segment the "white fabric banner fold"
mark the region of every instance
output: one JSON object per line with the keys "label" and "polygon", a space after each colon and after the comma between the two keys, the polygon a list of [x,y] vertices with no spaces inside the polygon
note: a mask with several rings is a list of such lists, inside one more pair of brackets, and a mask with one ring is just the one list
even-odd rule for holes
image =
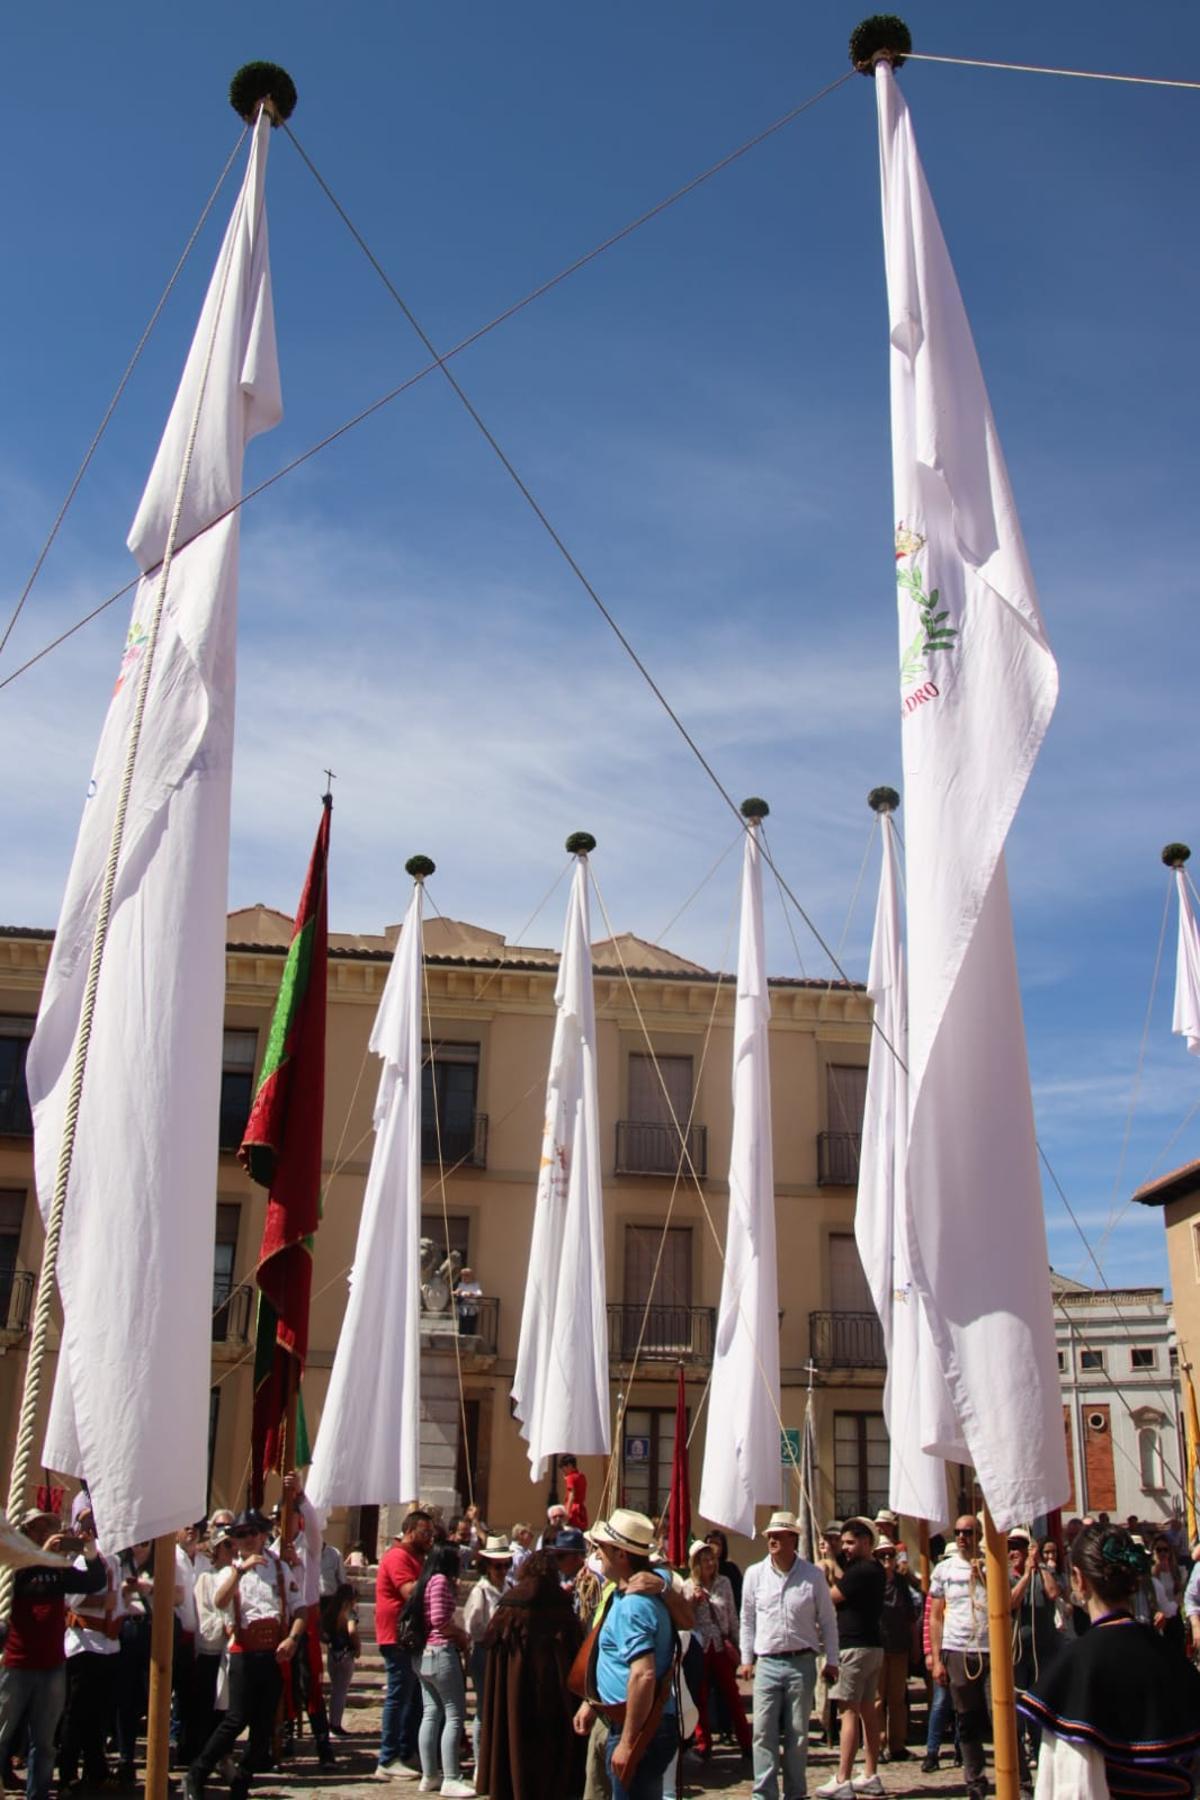
{"label": "white fabric banner fold", "polygon": [[52,1201],[85,984],[143,657],[187,443],[194,444],[146,703],[83,1089],[58,1267],[65,1331],[42,1461],[49,1468],[88,1479],[103,1540],[118,1545],[160,1536],[203,1514],[205,1501],[229,833],[236,662],[239,516],[209,524],[241,497],[245,443],[282,416],[273,318],[264,184],[270,127],[264,117],[253,133],[248,164],[160,445],[128,542],[143,575],[89,786],[28,1062],[39,1204],[45,1217]]}
{"label": "white fabric banner fold", "polygon": [[1178,948],[1173,1023],[1173,1031],[1185,1038],[1188,1051],[1200,1055],[1200,936],[1192,907],[1186,871],[1181,867],[1175,870],[1178,896]]}
{"label": "white fabric banner fold", "polygon": [[586,856],[576,858],[555,995],[557,1013],[551,1055],[535,1211],[512,1399],[521,1434],[527,1441],[532,1481],[543,1479],[553,1454],[607,1455],[611,1446],[602,1175],[597,1086],[597,1059]]}
{"label": "white fabric banner fold", "polygon": [[336,1505],[391,1505],[417,1500],[420,1491],[419,1432],[422,996],[422,883],[416,882],[368,1045],[383,1062],[374,1111],[375,1141],[364,1193],[348,1299],[305,1490],[319,1512]]}
{"label": "white fabric banner fold", "polygon": [[889,66],[876,69],[889,319],[906,842],[909,1002],[909,1121],[907,1171],[911,1269],[957,1421],[956,1429],[921,1447],[945,1459],[973,1463],[996,1522],[1002,1528],[1045,1512],[1066,1500],[1068,1483],[1034,1123],[1003,850],[1057,698],[1057,669],[1044,630],[996,429],[963,303],[918,155],[909,112]]}
{"label": "white fabric banner fold", "polygon": [[890,1444],[889,1503],[898,1513],[940,1525],[947,1511],[946,1467],[943,1459],[926,1453],[921,1447],[953,1430],[953,1412],[911,1272],[906,1178],[908,1118],[908,1030],[906,976],[903,954],[896,832],[890,815],[881,815],[882,866],[867,985],[874,1012],[862,1132],[855,1226],[860,1259],[881,1322],[887,1363],[884,1393],[884,1412]]}
{"label": "white fabric banner fold", "polygon": [[778,1290],[768,1034],[770,1009],[763,926],[761,860],[756,827],[747,828],[743,867],[732,1076],[733,1110],[725,1255],[709,1400],[699,1509],[704,1518],[729,1530],[753,1537],[757,1505],[779,1505],[782,1491]]}

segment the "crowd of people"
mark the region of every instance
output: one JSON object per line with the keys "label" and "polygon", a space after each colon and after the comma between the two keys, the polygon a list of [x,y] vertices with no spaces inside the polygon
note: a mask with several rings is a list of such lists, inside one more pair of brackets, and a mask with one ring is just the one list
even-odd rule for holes
{"label": "crowd of people", "polygon": [[[809,1739],[819,1733],[838,1765],[813,1792],[822,1800],[853,1800],[906,1790],[879,1770],[914,1758],[931,1774],[948,1739],[970,1800],[987,1795],[990,1650],[979,1519],[959,1515],[949,1543],[933,1538],[925,1591],[894,1513],[830,1522],[812,1561],[800,1555],[800,1525],[793,1513],[776,1511],[764,1529],[765,1555],[740,1570],[720,1530],[690,1544],[685,1565],[669,1567],[653,1520],[625,1508],[589,1528],[584,1479],[568,1458],[567,1504],[549,1507],[544,1526],[492,1532],[474,1507],[448,1523],[420,1505],[410,1510],[375,1573],[375,1635],[387,1677],[376,1778],[417,1781],[419,1792],[510,1800],[672,1800],[685,1750],[704,1761],[723,1737],[750,1767],[757,1800],[805,1800]],[[1200,1548],[1191,1555],[1177,1520],[1155,1529],[1098,1518],[1068,1520],[1061,1539],[1009,1533],[1011,1648],[1020,1719],[1018,1750],[1022,1793],[1044,1800],[1190,1796],[1200,1732]],[[274,1516],[223,1511],[176,1534],[171,1748],[187,1800],[201,1800],[218,1773],[234,1800],[246,1800],[254,1776],[287,1761],[294,1732],[306,1721],[319,1762],[332,1766],[359,1646],[355,1575],[369,1566],[361,1545],[345,1556],[327,1543],[294,1475]],[[0,1677],[0,1758],[24,1757],[27,1800],[84,1787],[132,1783],[147,1704],[153,1586],[148,1542],[114,1554],[98,1545],[90,1498],[81,1491],[66,1523],[40,1510],[18,1521],[26,1536],[63,1560],[16,1572]],[[916,1743],[908,1704],[914,1681],[925,1701],[924,1742]]]}
{"label": "crowd of people", "polygon": [[[201,1800],[207,1779],[219,1768],[234,1800],[245,1800],[253,1775],[285,1757],[299,1721],[306,1717],[320,1762],[332,1765],[357,1648],[355,1594],[335,1545],[325,1544],[296,1477],[290,1475],[272,1521],[258,1512],[221,1510],[176,1534],[172,1611],[171,1756],[191,1800]],[[23,1755],[27,1800],[49,1800],[57,1769],[57,1794],[134,1784],[136,1747],[146,1725],[154,1593],[149,1540],[114,1552],[100,1546],[87,1489],[75,1495],[66,1525],[55,1513],[34,1509],[16,1522],[30,1542],[62,1561],[16,1570],[0,1670],[0,1755],[7,1770]]]}
{"label": "crowd of people", "polygon": [[[430,1601],[429,1588],[463,1551],[464,1526],[451,1533],[448,1561],[434,1516],[414,1509],[379,1568],[377,1629],[389,1674],[378,1777],[418,1776],[422,1790],[526,1800],[553,1793],[571,1800],[658,1800],[676,1795],[682,1748],[704,1760],[724,1734],[750,1765],[758,1800],[804,1800],[811,1733],[837,1752],[837,1769],[813,1791],[823,1800],[887,1794],[880,1766],[920,1758],[922,1773],[934,1772],[949,1738],[970,1800],[987,1794],[990,1650],[980,1522],[972,1513],[957,1518],[950,1542],[934,1537],[926,1593],[893,1512],[830,1523],[814,1562],[799,1555],[799,1520],[778,1511],[765,1527],[765,1555],[741,1572],[721,1531],[691,1543],[685,1568],[668,1568],[652,1520],[623,1508],[590,1530],[566,1523],[562,1508],[552,1510],[540,1539],[524,1524],[506,1538],[472,1522],[477,1579],[466,1597],[457,1643],[467,1658],[474,1698],[474,1782],[465,1779],[460,1758],[468,1703],[460,1656],[446,1653],[450,1595]],[[1164,1795],[1200,1745],[1200,1680],[1188,1653],[1200,1654],[1200,1560],[1186,1580],[1179,1527],[1129,1529],[1101,1517],[1067,1521],[1063,1543],[1014,1530],[1009,1540],[1011,1640],[1015,1685],[1030,1698],[1020,1720],[1021,1790],[1042,1800],[1064,1800],[1068,1755],[1081,1757],[1067,1713],[1053,1711],[1062,1667],[1111,1669],[1114,1661],[1081,1643],[1098,1626],[1127,1623],[1134,1635],[1119,1639],[1127,1672],[1150,1669],[1158,1697],[1156,1750],[1129,1725],[1125,1740],[1091,1747],[1107,1793]],[[925,1702],[926,1736],[915,1745],[908,1701],[915,1682]],[[1105,1716],[1102,1679],[1093,1708]],[[1125,1692],[1126,1724],[1138,1713]],[[748,1711],[739,1682],[751,1684]]]}

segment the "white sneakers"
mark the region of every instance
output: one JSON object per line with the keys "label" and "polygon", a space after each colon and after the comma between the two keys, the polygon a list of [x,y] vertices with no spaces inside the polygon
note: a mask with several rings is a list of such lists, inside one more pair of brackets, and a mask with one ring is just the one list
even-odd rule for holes
{"label": "white sneakers", "polygon": [[857,1777],[848,1782],[842,1782],[835,1776],[819,1786],[814,1791],[819,1800],[855,1800],[864,1796],[869,1800],[886,1795],[886,1791],[879,1775]]}
{"label": "white sneakers", "polygon": [[852,1779],[851,1785],[854,1793],[859,1796],[867,1796],[871,1797],[884,1796],[886,1792],[879,1774]]}
{"label": "white sneakers", "polygon": [[442,1783],[439,1792],[443,1797],[453,1797],[453,1800],[466,1800],[470,1797],[475,1796],[476,1790],[473,1784],[454,1778],[447,1778]]}

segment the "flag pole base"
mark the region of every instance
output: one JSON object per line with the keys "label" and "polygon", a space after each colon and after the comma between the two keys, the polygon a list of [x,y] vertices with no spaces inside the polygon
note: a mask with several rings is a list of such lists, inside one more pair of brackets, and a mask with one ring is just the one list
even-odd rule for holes
{"label": "flag pole base", "polygon": [[166,1800],[168,1792],[175,1586],[175,1539],[173,1533],[156,1538],[154,1545],[149,1697],[144,1794],[146,1800]]}
{"label": "flag pole base", "polygon": [[996,1800],[1019,1800],[1019,1776],[1014,1675],[1012,1655],[1011,1588],[1008,1558],[1008,1533],[997,1529],[985,1501],[983,1508],[994,1767]]}

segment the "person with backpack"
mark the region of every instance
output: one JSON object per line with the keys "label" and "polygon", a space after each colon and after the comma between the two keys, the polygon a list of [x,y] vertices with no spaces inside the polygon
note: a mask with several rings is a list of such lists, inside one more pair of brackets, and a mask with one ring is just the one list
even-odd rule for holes
{"label": "person with backpack", "polygon": [[417,1756],[417,1731],[410,1719],[411,1703],[417,1690],[417,1677],[411,1652],[396,1641],[399,1619],[420,1577],[426,1556],[433,1541],[433,1519],[429,1512],[416,1507],[403,1518],[396,1541],[380,1559],[376,1582],[376,1639],[387,1673],[378,1764],[374,1774],[381,1779],[404,1778],[421,1772]]}

